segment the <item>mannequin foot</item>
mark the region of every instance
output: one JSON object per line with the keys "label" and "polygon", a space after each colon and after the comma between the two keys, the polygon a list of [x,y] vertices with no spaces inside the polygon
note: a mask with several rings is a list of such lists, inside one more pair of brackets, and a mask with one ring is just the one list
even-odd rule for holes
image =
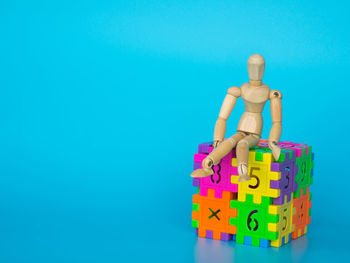
{"label": "mannequin foot", "polygon": [[203,160],[202,165],[203,169],[198,169],[192,172],[191,177],[206,177],[214,174],[214,172],[212,168],[214,162],[212,158],[209,156],[208,156]]}
{"label": "mannequin foot", "polygon": [[238,182],[243,182],[252,180],[250,179],[252,178],[248,175],[243,175],[238,178]]}
{"label": "mannequin foot", "polygon": [[206,177],[214,174],[214,171],[210,168],[204,168],[202,169],[198,169],[192,172],[191,177],[196,177],[194,178],[202,177]]}
{"label": "mannequin foot", "polygon": [[238,167],[238,173],[239,175],[238,182],[243,182],[251,180],[251,178],[248,174],[248,166],[245,164],[239,164]]}

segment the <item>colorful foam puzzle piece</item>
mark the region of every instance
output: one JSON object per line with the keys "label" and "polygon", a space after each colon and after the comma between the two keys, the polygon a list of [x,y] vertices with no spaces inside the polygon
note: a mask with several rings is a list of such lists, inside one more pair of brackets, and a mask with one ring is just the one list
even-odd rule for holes
{"label": "colorful foam puzzle piece", "polygon": [[276,240],[271,241],[271,246],[275,247],[279,247],[283,245],[288,243],[291,239],[291,235],[294,230],[293,220],[293,216],[295,211],[293,209],[293,201],[287,201],[287,196],[285,196],[285,201],[283,205],[271,205],[269,208],[269,213],[271,214],[278,215],[278,222],[276,223],[269,223],[268,227],[269,231],[277,231],[278,233],[278,239]]}
{"label": "colorful foam puzzle piece", "polygon": [[[231,161],[233,157],[234,153],[233,151],[228,154],[221,160],[219,164],[213,166],[214,174],[210,176],[202,178],[193,178],[193,185],[199,187],[200,187],[200,194],[206,197],[208,189],[215,189],[215,197],[221,198],[223,191],[237,192],[238,187],[236,183],[231,183],[231,175],[238,177],[237,167],[232,167]],[[208,143],[199,145],[199,153],[194,154],[194,170],[202,168],[202,161],[213,149],[210,143]]]}
{"label": "colorful foam puzzle piece", "polygon": [[248,194],[244,202],[235,200],[231,201],[231,207],[237,215],[236,217],[230,217],[230,224],[237,228],[236,235],[236,242],[238,243],[251,245],[256,246],[260,246],[260,240],[276,240],[278,237],[278,233],[274,232],[268,230],[268,223],[271,222],[276,223],[278,219],[276,215],[272,215],[268,213],[268,209],[271,204],[271,199],[267,197],[262,197],[261,203],[257,204],[253,202],[253,196]]}
{"label": "colorful foam puzzle piece", "polygon": [[306,189],[305,193],[304,195],[304,191],[301,191],[300,195],[298,198],[294,198],[293,201],[293,208],[295,211],[295,213],[293,217],[293,224],[295,229],[293,233],[292,234],[292,238],[295,239],[307,233],[307,226],[310,224],[311,220],[312,195],[309,191],[309,185]]}
{"label": "colorful foam puzzle piece", "polygon": [[313,182],[313,177],[314,159],[313,161],[314,155],[311,151],[312,151],[312,147],[308,145],[307,149],[306,147],[302,149],[301,155],[296,157],[296,161],[297,171],[295,178],[296,183],[297,182],[298,186],[297,190],[294,193],[294,197],[299,197],[301,193],[302,190],[305,191],[308,185],[309,187]]}
{"label": "colorful foam puzzle piece", "polygon": [[216,198],[213,189],[208,189],[208,196],[202,196],[198,194],[193,195],[192,226],[198,229],[198,237],[204,237],[211,238],[221,240],[231,240],[236,232],[236,227],[229,224],[229,218],[236,215],[234,210],[230,209],[230,201],[236,198],[236,193],[232,193],[225,191],[222,194],[222,198]]}
{"label": "colorful foam puzzle piece", "polygon": [[248,194],[247,193],[245,202],[231,200],[231,208],[235,210],[238,216],[230,218],[230,224],[231,224],[237,227],[236,238],[236,242],[242,244],[265,247],[270,246],[280,247],[280,246],[289,242],[291,233],[293,228],[292,221],[292,201],[286,202],[282,205],[272,205],[272,199],[267,197],[262,197],[261,204],[256,204],[253,200],[253,196]]}
{"label": "colorful foam puzzle piece", "polygon": [[[278,145],[280,148],[293,150],[296,152],[296,156],[298,157],[301,156],[303,147],[304,148],[308,148],[307,144],[301,143],[294,143],[290,141],[282,141],[284,142],[279,142]],[[257,146],[259,147],[268,148],[268,140],[264,139],[265,140],[260,140],[258,145]]]}

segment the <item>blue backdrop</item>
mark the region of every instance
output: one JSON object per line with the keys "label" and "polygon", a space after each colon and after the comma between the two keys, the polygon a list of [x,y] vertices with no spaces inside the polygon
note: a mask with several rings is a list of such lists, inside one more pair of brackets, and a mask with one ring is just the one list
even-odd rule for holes
{"label": "blue backdrop", "polygon": [[[348,12],[350,5],[347,1],[247,1],[8,1],[1,3],[0,14],[0,262],[241,262],[265,261],[276,262],[337,261],[348,258],[349,224],[347,134],[349,130],[348,114],[350,41]],[[216,118],[228,87],[248,81],[246,65],[248,56],[260,52],[266,59],[265,83],[283,93],[283,139],[311,144],[316,154],[313,193],[312,224],[307,235],[279,249],[265,249],[197,238],[191,226],[191,196],[194,191],[189,177],[198,143],[211,141]],[[227,135],[233,134],[244,105],[240,100],[229,121]],[[268,137],[271,120],[268,105],[264,111],[265,125],[263,137]]]}

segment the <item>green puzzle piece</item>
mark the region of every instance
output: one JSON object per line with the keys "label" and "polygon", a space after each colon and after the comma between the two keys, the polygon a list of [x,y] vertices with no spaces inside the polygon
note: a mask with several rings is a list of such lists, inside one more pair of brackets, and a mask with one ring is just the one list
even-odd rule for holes
{"label": "green puzzle piece", "polygon": [[237,226],[236,241],[238,243],[244,243],[244,237],[248,236],[252,238],[252,245],[259,246],[260,239],[274,240],[278,239],[278,232],[274,232],[268,231],[268,223],[278,223],[278,215],[271,215],[268,211],[269,207],[272,203],[272,199],[268,197],[262,197],[262,201],[261,204],[257,204],[253,203],[253,195],[246,194],[246,202],[241,202],[236,200],[232,200],[229,207],[237,209],[237,218],[231,217],[229,224]]}
{"label": "green puzzle piece", "polygon": [[295,177],[295,181],[296,181],[298,185],[298,189],[294,193],[294,197],[296,198],[300,197],[300,194],[302,190],[305,195],[306,193],[306,187],[311,185],[313,183],[313,179],[311,175],[311,172],[313,168],[312,153],[312,148],[313,147],[309,146],[309,151],[307,155],[306,154],[306,148],[302,148],[302,154],[301,156],[296,158],[296,165],[298,168],[298,172]]}

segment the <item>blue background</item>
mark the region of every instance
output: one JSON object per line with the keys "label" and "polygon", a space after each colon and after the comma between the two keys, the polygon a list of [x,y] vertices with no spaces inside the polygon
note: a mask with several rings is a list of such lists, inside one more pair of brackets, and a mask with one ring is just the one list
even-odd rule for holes
{"label": "blue background", "polygon": [[[349,129],[348,113],[350,44],[348,11],[350,6],[347,1],[177,1],[2,1],[0,7],[0,262],[248,262],[257,261],[282,262],[348,260],[349,225],[347,136]],[[260,52],[266,59],[265,83],[283,93],[283,133],[281,139],[311,144],[316,154],[313,193],[312,224],[307,235],[279,249],[264,249],[197,238],[191,226],[191,196],[194,190],[189,176],[198,144],[212,139],[214,124],[228,87],[248,81],[246,65],[248,56]],[[240,100],[228,122],[227,137],[235,132],[237,122],[243,110],[243,104]],[[264,138],[268,136],[271,121],[268,104],[264,113],[265,123]]]}

